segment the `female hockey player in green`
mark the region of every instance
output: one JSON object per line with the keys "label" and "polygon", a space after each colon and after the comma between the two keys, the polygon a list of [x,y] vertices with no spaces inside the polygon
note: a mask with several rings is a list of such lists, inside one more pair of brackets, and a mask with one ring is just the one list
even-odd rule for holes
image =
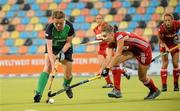
{"label": "female hockey player in green", "polygon": [[[60,63],[62,64],[64,76],[64,81],[63,85],[65,88],[69,86],[72,80],[72,55],[73,51],[72,44],[72,39],[75,33],[74,30],[73,26],[70,22],[65,19],[65,15],[64,12],[57,10],[53,12],[52,17],[52,23],[50,23],[47,27],[45,31],[45,37],[46,41],[45,50],[45,63],[43,71],[40,75],[39,78],[35,96],[34,97],[34,101],[35,103],[40,102],[41,98],[43,94],[44,89],[47,83],[49,76],[49,75],[51,72],[56,70],[55,67],[55,61],[58,56],[58,58]],[[66,91],[66,93],[69,98],[72,98],[73,96],[72,90],[70,89]]]}

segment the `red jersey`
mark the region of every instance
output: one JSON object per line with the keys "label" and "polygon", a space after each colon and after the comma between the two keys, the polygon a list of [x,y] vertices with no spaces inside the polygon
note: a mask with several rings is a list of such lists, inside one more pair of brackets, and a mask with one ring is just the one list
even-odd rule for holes
{"label": "red jersey", "polygon": [[130,32],[118,32],[116,33],[115,34],[115,38],[117,41],[120,40],[126,36],[129,36],[129,40],[128,38],[124,43],[124,46],[128,46],[133,48],[134,47],[135,47],[143,51],[145,51],[150,45],[148,41],[147,41],[143,38],[134,33]]}
{"label": "red jersey", "polygon": [[[108,47],[108,43],[106,42],[103,42],[99,43],[99,49],[98,54],[105,56],[106,56],[106,48]],[[101,25],[97,25],[94,29],[95,30],[93,30],[97,37],[98,34],[101,34]]]}
{"label": "red jersey", "polygon": [[178,21],[173,20],[172,24],[172,28],[169,30],[167,29],[164,23],[160,25],[159,32],[158,30],[160,38],[163,42],[164,40],[164,43],[168,46],[170,46],[175,45],[173,40],[176,39],[178,39],[178,32],[180,28],[180,22]]}
{"label": "red jersey", "polygon": [[128,39],[124,41],[124,46],[129,47],[127,50],[127,51],[131,51],[135,56],[136,58],[141,64],[148,65],[151,63],[152,55],[152,51],[150,45],[150,43],[143,38],[134,33],[128,32],[116,32],[114,36],[117,42],[123,38],[127,36],[129,36],[129,38]]}

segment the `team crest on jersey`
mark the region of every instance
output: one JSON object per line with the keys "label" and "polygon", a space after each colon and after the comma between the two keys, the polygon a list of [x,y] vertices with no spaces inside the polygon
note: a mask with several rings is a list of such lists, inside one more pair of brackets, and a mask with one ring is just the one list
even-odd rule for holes
{"label": "team crest on jersey", "polygon": [[119,40],[123,38],[123,37],[124,36],[120,35],[115,39],[118,40]]}

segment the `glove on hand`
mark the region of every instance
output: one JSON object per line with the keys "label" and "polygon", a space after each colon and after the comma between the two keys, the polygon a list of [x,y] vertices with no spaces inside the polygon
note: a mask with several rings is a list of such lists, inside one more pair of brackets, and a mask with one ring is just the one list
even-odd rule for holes
{"label": "glove on hand", "polygon": [[101,75],[102,77],[106,77],[109,73],[110,68],[109,70],[109,68],[104,68],[102,71]]}
{"label": "glove on hand", "polygon": [[60,51],[57,56],[60,62],[61,61],[65,59],[65,55],[63,51]]}

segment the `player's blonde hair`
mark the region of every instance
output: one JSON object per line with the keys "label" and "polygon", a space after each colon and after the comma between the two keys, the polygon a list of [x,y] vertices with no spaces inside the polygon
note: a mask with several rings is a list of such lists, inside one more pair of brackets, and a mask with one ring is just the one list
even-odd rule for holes
{"label": "player's blonde hair", "polygon": [[102,28],[101,30],[103,31],[101,32],[110,33],[114,32],[114,30],[113,26],[109,25],[110,24],[105,24]]}
{"label": "player's blonde hair", "polygon": [[54,12],[53,10],[52,18],[60,19],[65,18],[65,13],[63,11],[59,10],[55,10]]}

